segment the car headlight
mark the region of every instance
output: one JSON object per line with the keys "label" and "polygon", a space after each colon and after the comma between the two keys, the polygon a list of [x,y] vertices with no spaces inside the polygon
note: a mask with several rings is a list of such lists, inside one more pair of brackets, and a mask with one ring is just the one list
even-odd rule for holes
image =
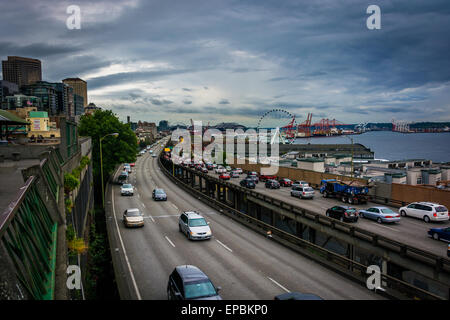
{"label": "car headlight", "polygon": [[206,235],[210,236],[208,235],[211,235],[211,231],[207,231],[206,234]]}
{"label": "car headlight", "polygon": [[191,231],[190,230],[190,235],[196,235],[196,233]]}

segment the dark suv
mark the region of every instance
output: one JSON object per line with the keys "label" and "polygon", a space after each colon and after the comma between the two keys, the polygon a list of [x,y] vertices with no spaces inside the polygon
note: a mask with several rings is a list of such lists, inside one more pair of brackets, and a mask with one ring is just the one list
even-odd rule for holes
{"label": "dark suv", "polygon": [[265,186],[266,188],[275,189],[279,189],[280,187],[280,183],[278,181],[274,180],[268,180],[265,182]]}
{"label": "dark suv", "polygon": [[247,175],[247,179],[252,179],[256,185],[259,181],[259,180],[258,176],[256,172],[249,172]]}
{"label": "dark suv", "polygon": [[254,180],[247,178],[245,179],[240,181],[240,185],[247,188],[251,189],[255,189],[255,184]]}
{"label": "dark suv", "polygon": [[326,210],[326,216],[333,218],[338,219],[342,222],[346,221],[353,222],[357,222],[358,218],[358,215],[356,209],[352,207],[346,206],[335,206]]}
{"label": "dark suv", "polygon": [[168,300],[222,300],[222,299],[218,292],[221,288],[219,287],[215,287],[207,275],[198,268],[191,265],[184,265],[180,266],[177,266],[170,275],[167,288]]}

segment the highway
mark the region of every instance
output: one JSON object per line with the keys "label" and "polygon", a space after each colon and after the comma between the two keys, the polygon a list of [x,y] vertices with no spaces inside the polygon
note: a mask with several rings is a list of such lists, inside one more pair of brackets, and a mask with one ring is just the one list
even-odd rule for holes
{"label": "highway", "polygon": [[[435,222],[425,223],[424,221],[410,217],[401,217],[401,222],[393,224],[379,224],[375,221],[359,218],[355,225],[359,227],[414,247],[428,251],[434,254],[446,257],[447,249],[447,243],[443,241],[437,241],[428,236],[427,231],[431,228],[435,227],[442,228],[450,225],[450,221],[442,222]],[[271,189],[265,188],[265,182],[259,182],[254,190],[285,202],[286,203],[293,204],[308,210],[325,215],[327,209],[337,205],[343,205],[342,201],[332,198],[323,198],[319,191],[315,189],[315,195],[314,199],[299,199],[290,195],[290,187],[280,187],[280,189]],[[379,204],[371,203],[363,205],[351,205],[358,209],[365,209],[374,206],[385,206]],[[245,173],[240,175],[240,178],[232,178],[227,181],[238,185],[241,180],[246,177]],[[215,174],[213,170],[208,174],[218,178],[219,174]],[[398,208],[390,207],[393,211],[398,212]]]}
{"label": "highway", "polygon": [[[137,299],[168,299],[166,290],[168,277],[176,265],[190,264],[197,266],[207,274],[216,286],[221,286],[220,295],[225,299],[249,299],[253,300],[272,299],[277,295],[290,291],[316,294],[325,299],[382,299],[382,297],[279,244],[253,231],[212,209],[190,195],[166,178],[158,167],[157,158],[152,158],[148,152],[138,159],[129,180],[136,188],[134,196],[120,196],[120,185],[113,185],[111,196],[112,207],[120,242],[112,244],[124,256],[122,270],[127,270],[125,277],[133,289],[132,298]],[[199,212],[209,221],[213,234],[213,239],[205,241],[190,241],[178,231],[178,218],[181,211],[195,210]],[[145,215],[145,227],[135,229],[125,228],[122,222],[122,213],[129,208],[139,208]],[[152,190],[157,187],[164,189],[168,197],[168,201],[153,202],[151,195]],[[158,144],[155,153],[162,148]]]}

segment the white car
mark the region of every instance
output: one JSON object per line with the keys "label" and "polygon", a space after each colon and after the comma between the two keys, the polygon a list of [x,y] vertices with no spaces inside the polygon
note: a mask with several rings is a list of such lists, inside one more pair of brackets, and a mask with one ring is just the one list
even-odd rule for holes
{"label": "white car", "polygon": [[427,223],[431,221],[449,221],[449,214],[448,209],[444,206],[436,203],[424,202],[415,202],[399,209],[399,213],[403,216],[408,216],[418,218],[423,220]]}
{"label": "white car", "polygon": [[192,211],[183,212],[180,216],[179,221],[179,231],[183,233],[191,240],[202,240],[211,239],[212,235],[211,228],[210,230],[209,223],[205,219],[205,218],[196,212]]}
{"label": "white car", "polygon": [[291,196],[296,197],[303,199],[305,198],[312,199],[314,198],[315,192],[313,188],[309,187],[298,186],[294,186],[291,190]]}
{"label": "white car", "polygon": [[227,172],[229,172],[233,169],[229,166],[226,166],[225,168]]}
{"label": "white car", "polygon": [[235,168],[234,171],[239,174],[242,174],[243,172],[242,168]]}
{"label": "white car", "polygon": [[123,218],[124,225],[127,227],[143,227],[144,225],[144,219],[142,214],[139,210],[138,208],[131,208],[133,209],[128,209],[124,211]]}
{"label": "white car", "polygon": [[299,186],[300,187],[309,187],[309,183],[305,181],[294,181],[292,185],[292,188]]}
{"label": "white car", "polygon": [[123,184],[121,187],[121,193],[122,197],[124,195],[131,195],[131,197],[134,193],[134,189],[132,185],[130,184]]}
{"label": "white car", "polygon": [[225,168],[220,166],[221,167],[217,167],[215,170],[216,175],[217,174],[226,173],[227,171]]}

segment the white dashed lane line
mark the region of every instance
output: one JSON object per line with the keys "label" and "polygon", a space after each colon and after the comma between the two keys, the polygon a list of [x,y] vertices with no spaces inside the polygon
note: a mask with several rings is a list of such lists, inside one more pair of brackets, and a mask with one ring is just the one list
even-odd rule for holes
{"label": "white dashed lane line", "polygon": [[267,277],[267,278],[279,287],[288,293],[290,292],[290,291],[276,281],[269,277]]}
{"label": "white dashed lane line", "polygon": [[166,239],[174,248],[175,246],[171,240],[166,236],[165,237]]}
{"label": "white dashed lane line", "polygon": [[234,252],[232,250],[220,241],[216,239],[217,242],[227,250],[230,252]]}

